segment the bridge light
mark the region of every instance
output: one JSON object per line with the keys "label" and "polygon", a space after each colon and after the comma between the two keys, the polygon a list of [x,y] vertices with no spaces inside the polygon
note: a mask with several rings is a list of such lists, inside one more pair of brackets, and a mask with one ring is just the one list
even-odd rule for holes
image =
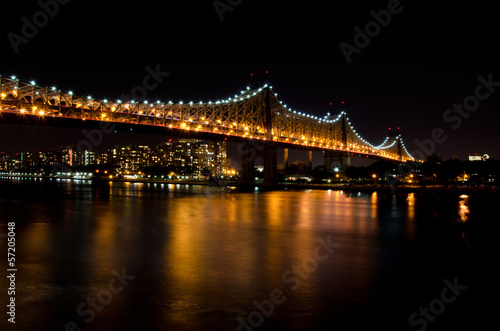
{"label": "bridge light", "polygon": [[103,100],[104,103],[108,103],[108,100],[106,99]]}
{"label": "bridge light", "polygon": [[53,91],[56,91],[56,87],[54,85],[52,88]]}
{"label": "bridge light", "polygon": [[[87,97],[88,100],[92,100],[92,97],[90,96]],[[54,88],[53,87],[53,89],[54,89]]]}
{"label": "bridge light", "polygon": [[74,94],[72,93],[74,92],[70,91],[67,93],[72,96]]}
{"label": "bridge light", "polygon": [[118,99],[117,102],[119,104],[123,103],[122,102],[122,100]]}
{"label": "bridge light", "polygon": [[33,80],[29,83],[31,83],[31,85],[35,86],[36,84],[34,80]]}

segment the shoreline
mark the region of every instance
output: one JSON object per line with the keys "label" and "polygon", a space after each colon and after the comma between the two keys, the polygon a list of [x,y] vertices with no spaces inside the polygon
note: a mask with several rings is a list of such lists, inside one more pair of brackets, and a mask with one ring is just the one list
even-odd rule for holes
{"label": "shoreline", "polygon": [[294,189],[342,190],[349,191],[360,191],[373,192],[377,191],[388,192],[453,192],[466,193],[470,192],[495,193],[500,193],[500,187],[482,187],[460,186],[452,185],[448,186],[442,185],[431,186],[405,185],[396,185],[394,188],[387,185],[346,184],[306,184],[280,183],[270,186],[265,186],[261,183],[255,184],[242,184],[235,181],[230,181],[210,182],[206,180],[171,180],[149,179],[119,179],[115,178],[111,179],[99,178],[85,179],[81,179],[33,175],[32,176],[6,175],[1,175],[0,179],[7,178],[35,178],[55,180],[60,179],[86,181],[101,183],[105,182],[130,183],[141,183],[172,184],[209,186],[220,187],[231,187],[232,190],[243,191],[255,190],[255,188],[266,191]]}

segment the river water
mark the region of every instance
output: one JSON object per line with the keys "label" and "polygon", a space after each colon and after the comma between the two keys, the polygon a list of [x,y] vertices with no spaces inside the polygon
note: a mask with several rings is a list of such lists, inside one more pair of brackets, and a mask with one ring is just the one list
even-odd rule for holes
{"label": "river water", "polygon": [[[497,273],[488,255],[493,246],[492,224],[499,212],[497,196],[491,194],[429,193],[352,192],[331,190],[300,190],[236,192],[225,188],[151,183],[93,183],[73,180],[0,179],[0,246],[2,251],[0,289],[3,309],[0,330],[174,330],[481,330],[496,307],[488,301]],[[15,222],[16,253],[15,302],[15,324],[8,322],[8,302],[7,222]],[[471,225],[463,232],[464,224]],[[428,310],[427,316],[419,308]]]}

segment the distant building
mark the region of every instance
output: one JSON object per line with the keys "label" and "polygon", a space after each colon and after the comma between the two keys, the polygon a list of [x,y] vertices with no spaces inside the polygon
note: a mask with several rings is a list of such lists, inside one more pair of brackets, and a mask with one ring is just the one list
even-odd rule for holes
{"label": "distant building", "polygon": [[469,156],[468,160],[471,161],[485,161],[490,158],[488,154],[479,154],[477,153],[472,155],[470,153]]}
{"label": "distant building", "polygon": [[4,153],[0,153],[0,172],[7,172],[12,170],[11,167],[12,166],[11,159],[10,155],[8,155]]}
{"label": "distant building", "polygon": [[166,166],[171,165],[178,167],[192,167],[194,174],[198,175],[204,172],[208,171],[214,175],[224,174],[229,168],[227,160],[227,150],[225,141],[207,141],[195,139],[184,139],[174,140],[170,139],[169,141],[158,145],[152,155],[152,165]]}
{"label": "distant building", "polygon": [[126,171],[135,172],[141,168],[151,166],[150,158],[150,154],[151,150],[149,146],[137,145],[139,146],[130,146],[122,147],[120,151],[119,160],[119,167],[122,171]]}
{"label": "distant building", "polygon": [[76,165],[76,161],[75,154],[73,148],[69,147],[67,148],[62,150],[62,163],[72,166]]}
{"label": "distant building", "polygon": [[97,161],[96,153],[93,151],[85,150],[77,153],[73,153],[74,158],[73,163],[77,165],[86,166],[96,164],[96,159]]}
{"label": "distant building", "polygon": [[226,141],[200,141],[194,149],[194,161],[193,166],[200,170],[206,169],[210,170],[213,175],[218,175],[223,174],[229,169],[227,159]]}
{"label": "distant building", "polygon": [[435,153],[433,153],[427,157],[427,162],[432,163],[438,164],[442,163],[442,155],[439,155]]}
{"label": "distant building", "polygon": [[97,164],[104,165],[104,164],[111,165],[116,167],[118,165],[119,161],[119,151],[118,147],[113,149],[109,149],[107,150],[103,153],[99,153],[97,156]]}

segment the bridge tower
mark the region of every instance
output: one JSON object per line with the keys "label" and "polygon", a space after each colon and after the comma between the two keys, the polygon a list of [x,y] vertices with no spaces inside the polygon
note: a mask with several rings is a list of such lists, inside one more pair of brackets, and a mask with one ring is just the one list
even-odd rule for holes
{"label": "bridge tower", "polygon": [[397,127],[397,129],[396,134],[392,132],[391,128],[388,129],[388,145],[392,144],[396,144],[397,154],[399,162],[400,161],[402,161],[402,154],[403,156],[402,147],[402,141],[400,131],[400,127]]}
{"label": "bridge tower", "polygon": [[[350,166],[350,153],[341,151],[324,151],[324,165],[327,172],[331,172],[334,171],[335,166],[338,165],[340,171],[345,171],[346,168]],[[345,149],[348,145],[348,141],[347,137],[348,135],[347,122],[347,118],[346,114],[344,110],[344,102],[342,102],[342,106],[341,130],[341,141]]]}
{"label": "bridge tower", "polygon": [[402,144],[401,140],[400,127],[398,127],[397,130],[397,145],[398,157],[399,161],[402,161]]}
{"label": "bridge tower", "polygon": [[264,151],[264,186],[271,186],[277,184],[277,144],[273,141],[272,128],[271,93],[270,86],[266,87],[265,102],[265,125],[267,136],[269,142],[265,144]]}
{"label": "bridge tower", "polygon": [[262,109],[263,121],[263,125],[266,131],[266,138],[269,139],[265,142],[247,141],[243,143],[243,147],[241,151],[241,172],[240,183],[246,185],[252,184],[254,181],[254,165],[256,157],[262,157],[264,161],[264,186],[274,186],[277,182],[277,144],[273,140],[273,130],[272,126],[273,122],[272,115],[272,100],[271,96],[272,92],[270,88],[266,86]]}

